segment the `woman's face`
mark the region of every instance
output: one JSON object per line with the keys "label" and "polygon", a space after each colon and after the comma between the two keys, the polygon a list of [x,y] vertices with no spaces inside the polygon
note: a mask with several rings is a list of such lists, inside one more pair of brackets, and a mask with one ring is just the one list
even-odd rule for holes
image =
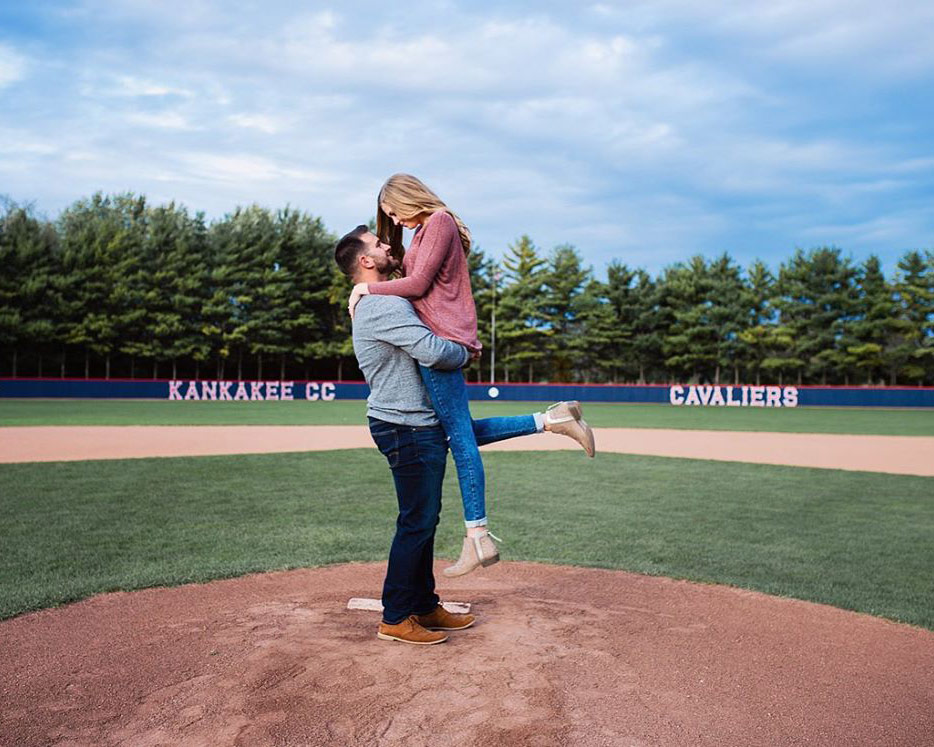
{"label": "woman's face", "polygon": [[417,219],[400,219],[386,202],[382,202],[380,205],[381,210],[389,217],[396,226],[402,225],[404,228],[413,229],[421,225],[421,221]]}

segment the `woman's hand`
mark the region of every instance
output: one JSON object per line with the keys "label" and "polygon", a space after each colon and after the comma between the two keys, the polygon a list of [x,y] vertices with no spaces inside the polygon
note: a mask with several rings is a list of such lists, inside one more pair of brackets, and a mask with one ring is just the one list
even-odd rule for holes
{"label": "woman's hand", "polygon": [[359,283],[354,286],[348,301],[348,310],[351,317],[353,319],[355,308],[361,297],[369,294],[367,283]]}

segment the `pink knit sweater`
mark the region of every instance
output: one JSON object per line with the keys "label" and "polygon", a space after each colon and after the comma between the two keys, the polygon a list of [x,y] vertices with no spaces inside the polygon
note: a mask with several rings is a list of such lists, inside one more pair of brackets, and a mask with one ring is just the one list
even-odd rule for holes
{"label": "pink knit sweater", "polygon": [[423,322],[437,335],[464,345],[474,353],[482,348],[478,339],[476,311],[471,288],[467,261],[455,222],[448,212],[442,210],[434,213],[417,231],[403,259],[404,278],[368,284],[370,294],[395,295],[409,299]]}

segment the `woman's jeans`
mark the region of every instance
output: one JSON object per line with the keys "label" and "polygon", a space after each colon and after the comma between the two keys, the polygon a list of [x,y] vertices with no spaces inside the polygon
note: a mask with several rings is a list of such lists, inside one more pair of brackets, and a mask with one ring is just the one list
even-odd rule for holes
{"label": "woman's jeans", "polygon": [[474,421],[470,415],[466,384],[461,370],[447,371],[429,368],[419,365],[420,372],[431,398],[434,409],[449,440],[450,449],[456,466],[464,510],[465,523],[469,528],[487,524],[485,505],[485,476],[478,446],[519,436],[537,433],[535,418],[531,415],[491,418]]}
{"label": "woman's jeans", "polygon": [[448,447],[446,436],[441,426],[417,427],[397,425],[370,417],[370,431],[375,442],[388,461],[394,479],[399,511],[382,596],[384,623],[397,624],[413,613],[417,615],[431,613],[439,603],[432,570],[434,539],[441,508],[441,497]]}

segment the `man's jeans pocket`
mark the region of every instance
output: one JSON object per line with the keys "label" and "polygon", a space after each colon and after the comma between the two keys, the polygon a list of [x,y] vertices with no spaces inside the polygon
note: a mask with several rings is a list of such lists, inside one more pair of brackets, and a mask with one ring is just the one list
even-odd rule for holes
{"label": "man's jeans pocket", "polygon": [[388,428],[381,426],[371,427],[371,435],[378,448],[387,459],[390,469],[394,468],[398,465],[399,459],[399,439],[398,430],[394,428]]}

